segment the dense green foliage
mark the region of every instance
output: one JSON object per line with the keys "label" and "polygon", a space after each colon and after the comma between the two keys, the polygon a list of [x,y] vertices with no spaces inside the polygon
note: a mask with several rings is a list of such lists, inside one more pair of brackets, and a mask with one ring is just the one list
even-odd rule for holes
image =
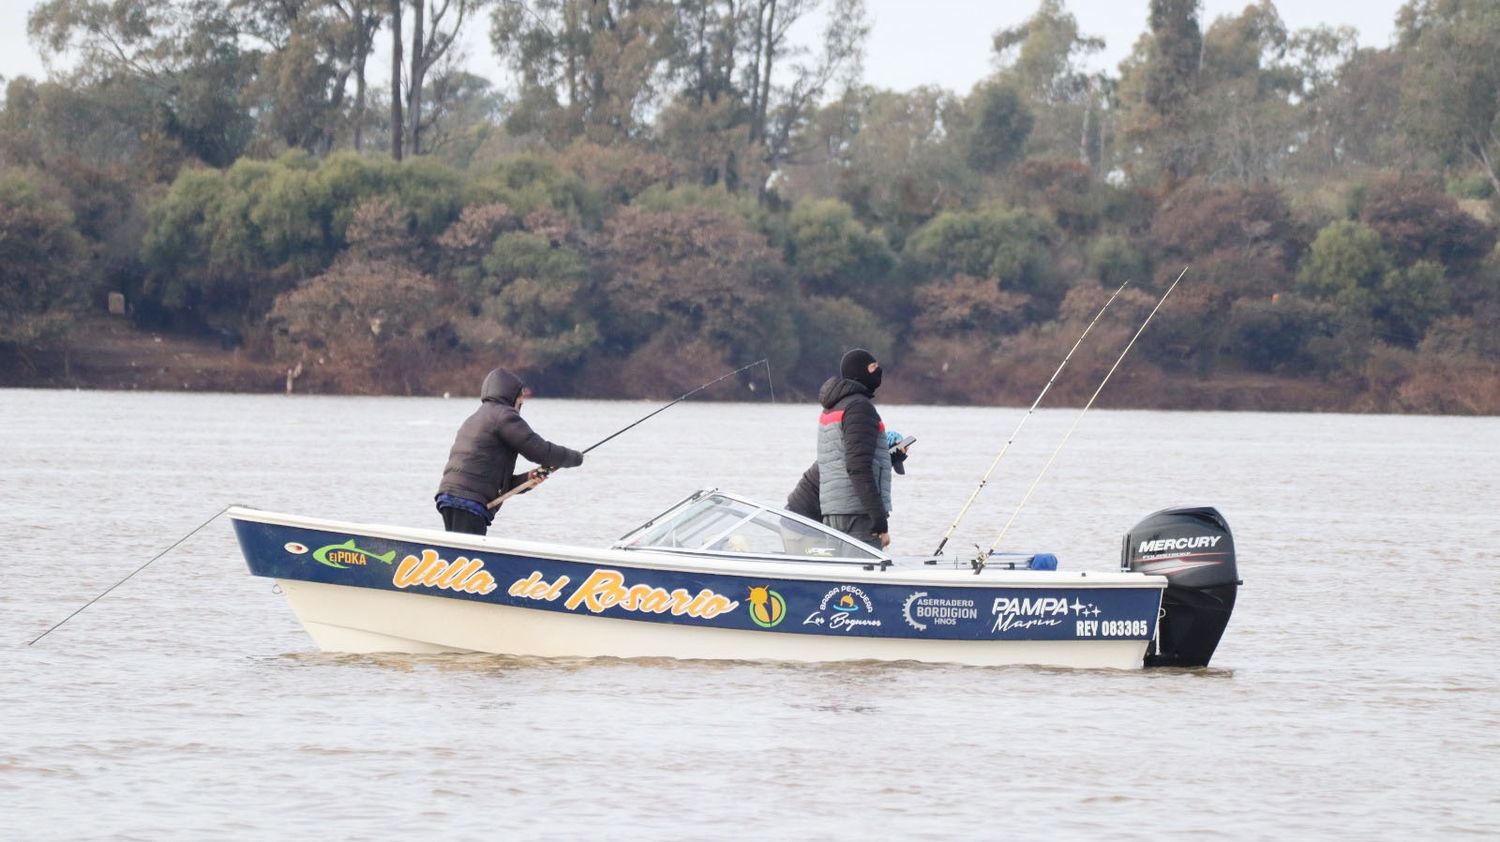
{"label": "dense green foliage", "polygon": [[83,259],[84,241],[75,228],[74,214],[58,200],[44,195],[35,178],[17,170],[0,174],[0,343],[27,343],[59,331],[70,310],[86,301],[91,287],[79,283],[77,274]]}
{"label": "dense green foliage", "polygon": [[[141,327],[214,333],[260,356],[323,372],[330,387],[374,391],[437,390],[505,361],[555,393],[657,396],[762,355],[796,391],[813,391],[846,346],[869,345],[888,363],[895,397],[984,402],[1032,392],[1112,289],[1130,282],[1098,341],[1117,348],[1184,265],[1192,269],[1140,348],[1139,389],[1165,378],[1282,378],[1360,396],[1350,407],[1500,411],[1500,228],[1500,13],[1490,0],[1410,0],[1389,49],[1357,49],[1348,30],[1287,30],[1270,0],[1208,22],[1194,0],[1152,0],[1145,33],[1115,74],[1086,72],[1083,59],[1103,44],[1082,31],[1061,0],[1042,0],[1030,20],[994,34],[995,72],[968,92],[873,90],[857,76],[866,27],[861,0],[544,0],[540,2],[309,0],[268,5],[213,0],[47,0],[31,13],[31,36],[41,48],[80,59],[70,75],[9,81],[0,132],[0,351],[55,346],[76,314],[102,310],[105,292],[123,292]],[[496,90],[449,59],[453,36],[478,25],[515,73],[514,89]],[[815,50],[794,46],[788,32],[812,16],[832,21]],[[1114,353],[1107,346],[1083,353],[1077,367],[1102,375]],[[375,53],[375,35],[400,23],[399,54]],[[1256,405],[1223,395],[1203,405]],[[1484,383],[1455,399],[1453,382]]]}

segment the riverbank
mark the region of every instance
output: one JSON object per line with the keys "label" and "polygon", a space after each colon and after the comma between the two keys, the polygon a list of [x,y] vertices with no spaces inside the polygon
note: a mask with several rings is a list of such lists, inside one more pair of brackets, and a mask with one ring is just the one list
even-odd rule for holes
{"label": "riverbank", "polygon": [[121,318],[94,318],[86,321],[67,339],[53,347],[0,356],[0,387],[16,387],[161,391],[214,391],[260,393],[285,389],[285,368],[271,361],[257,360],[244,348],[227,349],[215,338],[135,330]]}
{"label": "riverbank", "polygon": [[[1335,383],[1312,377],[1282,377],[1269,374],[1219,371],[1204,377],[1162,370],[1143,360],[1133,359],[1120,369],[1098,401],[1099,408],[1482,415],[1500,414],[1500,366],[1467,360],[1430,357],[1404,351],[1378,355],[1361,379]],[[226,348],[217,338],[135,330],[125,320],[101,317],[89,320],[58,346],[23,353],[0,351],[0,387],[206,392],[272,393],[288,391],[288,366],[246,348]],[[469,393],[463,384],[478,383],[489,364],[477,363],[443,369],[443,383],[394,383],[388,388],[349,388],[349,382],[363,382],[322,365],[291,373],[291,390],[299,393],[418,394]],[[893,377],[881,396],[891,403],[935,403],[932,391],[950,393],[951,389],[936,389],[931,376]],[[998,405],[1029,406],[1039,385],[1029,377],[1018,377],[984,396]],[[1051,406],[1084,405],[1094,384],[1068,381],[1057,385],[1046,402]],[[812,396],[783,393],[783,399],[812,400]]]}

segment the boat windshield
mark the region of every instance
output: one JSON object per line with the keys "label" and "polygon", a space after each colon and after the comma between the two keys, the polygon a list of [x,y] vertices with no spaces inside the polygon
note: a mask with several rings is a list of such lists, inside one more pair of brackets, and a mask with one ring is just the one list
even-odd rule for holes
{"label": "boat windshield", "polygon": [[624,537],[616,546],[625,549],[655,549],[762,557],[785,557],[869,562],[883,559],[874,550],[820,524],[734,496],[715,491],[695,495],[654,521]]}

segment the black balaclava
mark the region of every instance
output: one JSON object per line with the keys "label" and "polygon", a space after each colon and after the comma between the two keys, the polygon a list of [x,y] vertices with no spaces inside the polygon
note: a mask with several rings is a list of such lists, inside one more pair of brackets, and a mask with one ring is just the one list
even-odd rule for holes
{"label": "black balaclava", "polygon": [[878,368],[872,374],[868,369],[870,363],[878,362],[868,350],[857,348],[845,353],[840,362],[840,375],[845,378],[853,380],[863,385],[873,393],[881,384],[883,372],[883,368]]}

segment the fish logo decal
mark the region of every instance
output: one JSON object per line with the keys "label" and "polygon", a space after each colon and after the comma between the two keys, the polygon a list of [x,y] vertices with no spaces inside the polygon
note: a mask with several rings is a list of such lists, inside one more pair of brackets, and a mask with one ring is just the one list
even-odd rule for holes
{"label": "fish logo decal", "polygon": [[833,606],[833,609],[844,612],[855,612],[859,610],[859,606],[856,602],[853,595],[845,592]]}
{"label": "fish logo decal", "polygon": [[393,563],[397,551],[391,550],[384,554],[378,554],[356,547],[355,539],[350,538],[345,543],[325,546],[313,551],[313,558],[319,563],[337,569],[345,569],[349,566],[365,566],[371,558],[389,565]]}
{"label": "fish logo decal", "polygon": [[784,598],[776,591],[772,590],[767,586],[754,586],[749,589],[748,604],[747,609],[753,622],[763,628],[772,628],[781,623],[785,616],[786,606]]}

